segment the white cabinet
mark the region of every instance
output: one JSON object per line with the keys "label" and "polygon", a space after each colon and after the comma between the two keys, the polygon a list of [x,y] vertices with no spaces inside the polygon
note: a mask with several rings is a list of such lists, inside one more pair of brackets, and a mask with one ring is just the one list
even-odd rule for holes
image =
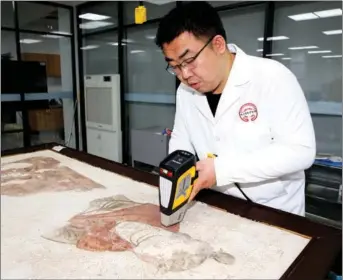
{"label": "white cabinet", "polygon": [[122,163],[122,138],[120,96],[120,77],[117,73],[112,75],[85,75],[85,104],[86,120],[87,142],[87,152],[91,154],[117,162]]}
{"label": "white cabinet", "polygon": [[87,128],[87,153],[111,160],[117,162],[122,163],[122,150],[117,148],[121,147],[121,133],[114,131],[108,131],[99,129],[91,128]]}

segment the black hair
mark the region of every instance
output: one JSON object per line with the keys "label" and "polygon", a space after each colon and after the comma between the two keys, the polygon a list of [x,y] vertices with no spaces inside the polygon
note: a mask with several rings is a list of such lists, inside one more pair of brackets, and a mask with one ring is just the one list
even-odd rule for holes
{"label": "black hair", "polygon": [[200,39],[203,38],[209,39],[214,36],[221,35],[226,41],[226,33],[219,15],[215,9],[208,3],[204,1],[196,1],[187,3],[183,2],[182,5],[171,10],[161,21],[158,28],[155,41],[156,45],[161,48],[165,43],[169,43],[184,32],[191,32],[195,37]]}

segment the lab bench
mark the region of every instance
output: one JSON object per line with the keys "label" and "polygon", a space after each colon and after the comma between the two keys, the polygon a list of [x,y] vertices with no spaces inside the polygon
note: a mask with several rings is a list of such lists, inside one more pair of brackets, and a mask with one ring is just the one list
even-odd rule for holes
{"label": "lab bench", "polygon": [[336,227],[342,229],[342,169],[340,168],[330,167],[317,164],[313,164],[309,169],[305,171],[306,177],[306,188],[305,192],[306,206],[306,215],[308,218],[324,224]]}

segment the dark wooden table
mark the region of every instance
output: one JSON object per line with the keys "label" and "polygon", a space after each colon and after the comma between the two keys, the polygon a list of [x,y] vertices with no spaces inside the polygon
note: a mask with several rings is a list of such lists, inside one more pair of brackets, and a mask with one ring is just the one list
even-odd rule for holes
{"label": "dark wooden table", "polygon": [[[306,218],[295,215],[261,205],[252,203],[230,196],[210,190],[203,190],[197,195],[196,200],[246,218],[276,226],[304,235],[311,237],[311,241],[309,243],[280,279],[299,280],[305,279],[318,280],[326,279],[326,278],[335,261],[340,255],[342,251],[342,231],[337,229],[313,222]],[[59,153],[86,163],[133,179],[142,182],[158,187],[159,177],[155,175],[135,169],[131,167],[69,148],[64,148]],[[9,151],[2,152],[2,156],[27,153],[51,148],[60,144],[51,143],[28,148],[21,148]]]}

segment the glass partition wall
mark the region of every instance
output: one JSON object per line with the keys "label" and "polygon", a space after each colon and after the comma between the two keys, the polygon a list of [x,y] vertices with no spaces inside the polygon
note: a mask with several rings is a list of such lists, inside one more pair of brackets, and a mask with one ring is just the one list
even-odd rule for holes
{"label": "glass partition wall", "polygon": [[[140,25],[134,23],[135,8],[139,5],[138,1],[114,1],[110,2],[91,2],[77,6],[77,12],[79,32],[79,58],[81,89],[81,96],[85,90],[82,82],[84,75],[101,74],[121,74],[121,91],[123,102],[121,109],[123,140],[123,158],[125,163],[132,164],[132,132],[139,130],[160,133],[166,128],[172,128],[175,114],[175,94],[178,83],[175,77],[165,71],[166,63],[161,52],[154,43],[155,36],[160,18],[176,5],[182,5],[182,2],[170,1],[142,1],[147,10],[147,22]],[[244,4],[235,2],[237,6],[228,7],[228,3],[224,2],[225,8],[217,3],[218,9],[222,9],[221,13],[227,32],[231,34],[231,25],[244,22],[251,12],[255,15],[252,20],[256,28],[250,31],[247,24],[231,38],[243,48],[251,48],[251,42],[237,35],[242,31],[253,33],[259,37],[264,31],[264,18],[266,3],[259,2]],[[85,112],[81,111],[83,131],[82,137],[83,141],[83,147],[87,146],[87,138],[85,124]],[[257,42],[256,48],[263,43]]]}
{"label": "glass partition wall", "polygon": [[[19,87],[7,84],[2,84],[1,97],[2,114],[1,119],[2,127],[2,151],[20,147],[27,147],[40,144],[53,142],[79,149],[78,136],[75,132],[78,126],[76,104],[76,83],[73,25],[73,8],[68,6],[45,2],[41,3],[26,1],[1,1],[1,26],[2,80],[7,81],[17,75]],[[15,69],[12,73],[9,69]]]}
{"label": "glass partition wall", "polygon": [[[341,28],[342,8],[339,2],[298,2],[277,3],[266,1],[255,2],[233,1],[211,1],[218,11],[226,29],[229,42],[236,44],[248,54],[277,60],[290,68],[300,81],[310,106],[316,133],[318,152],[342,155],[342,115],[341,111],[342,95],[342,32]],[[123,154],[125,163],[131,164],[131,130],[153,127],[162,128],[172,128],[175,110],[175,93],[179,82],[165,71],[165,60],[153,41],[160,18],[176,5],[183,5],[184,1],[142,1],[147,10],[148,19],[146,23],[139,25],[134,23],[134,10],[140,1],[92,2],[77,6],[79,25],[80,82],[84,74],[102,74],[115,73],[120,74],[122,81],[121,92],[124,102],[122,106]],[[101,17],[101,21],[89,18],[89,15]],[[86,145],[86,136],[83,132],[83,145]],[[84,118],[81,123],[84,127]]]}
{"label": "glass partition wall", "polygon": [[274,40],[272,46],[272,53],[280,55],[271,57],[282,63],[290,69],[297,77],[303,89],[310,107],[313,119],[316,134],[317,148],[317,153],[327,153],[342,156],[342,2],[325,2],[277,3],[275,7],[274,22],[274,36],[284,36],[285,40]]}

